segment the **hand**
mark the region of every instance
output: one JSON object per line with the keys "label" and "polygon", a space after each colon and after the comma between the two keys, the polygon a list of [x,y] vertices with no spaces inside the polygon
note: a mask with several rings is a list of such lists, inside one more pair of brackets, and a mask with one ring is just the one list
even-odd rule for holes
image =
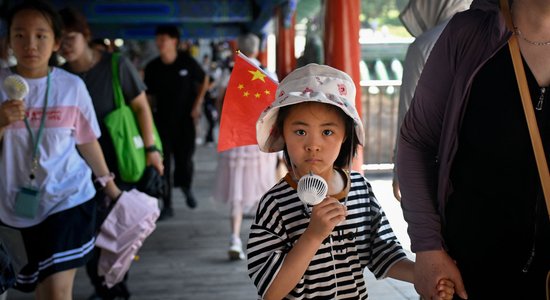
{"label": "hand", "polygon": [[438,300],[452,300],[455,291],[454,288],[454,283],[451,281],[447,279],[441,279],[437,285],[436,289],[437,291],[437,296],[433,299]]}
{"label": "hand", "polygon": [[311,219],[307,229],[305,230],[318,239],[323,240],[331,233],[336,225],[345,220],[347,213],[347,208],[336,199],[332,197],[327,197],[319,204],[313,207],[311,214]]}
{"label": "hand", "polygon": [[396,177],[394,176],[392,183],[393,193],[395,198],[399,201],[401,201],[401,194],[400,190],[399,183]]}
{"label": "hand", "polygon": [[424,251],[416,253],[416,259],[414,273],[414,284],[417,291],[424,299],[442,299],[438,297],[438,283],[444,278],[454,283],[455,291],[457,295],[464,299],[467,299],[467,294],[459,271],[455,263],[447,253],[443,250],[434,250],[430,251]]}
{"label": "hand", "polygon": [[122,192],[114,182],[114,180],[112,180],[108,182],[103,191],[104,191],[105,195],[108,197],[113,201],[118,199]]}
{"label": "hand", "polygon": [[0,107],[0,127],[4,127],[9,125],[15,122],[23,120],[25,117],[25,106],[23,101],[17,100],[9,100],[2,103]]}
{"label": "hand", "polygon": [[146,157],[147,165],[147,166],[151,165],[158,171],[161,176],[164,174],[164,170],[163,159],[159,151],[154,151],[152,152],[148,152]]}

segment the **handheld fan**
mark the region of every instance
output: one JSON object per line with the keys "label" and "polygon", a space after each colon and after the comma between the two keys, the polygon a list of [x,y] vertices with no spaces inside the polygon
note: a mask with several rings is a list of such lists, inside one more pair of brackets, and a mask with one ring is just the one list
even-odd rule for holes
{"label": "handheld fan", "polygon": [[310,173],[309,174],[302,176],[298,182],[297,191],[298,196],[302,202],[311,205],[316,205],[320,203],[326,196],[328,192],[328,185],[326,181],[320,176]]}
{"label": "handheld fan", "polygon": [[29,88],[28,84],[24,78],[16,74],[14,74],[5,78],[3,84],[6,93],[10,99],[21,100],[28,94]]}

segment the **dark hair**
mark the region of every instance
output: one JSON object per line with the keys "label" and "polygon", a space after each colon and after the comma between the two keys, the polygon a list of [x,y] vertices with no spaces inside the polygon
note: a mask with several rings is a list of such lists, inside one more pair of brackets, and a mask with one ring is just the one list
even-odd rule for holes
{"label": "dark hair", "polygon": [[[350,162],[353,156],[357,155],[357,150],[359,143],[357,136],[354,131],[354,120],[343,111],[334,105],[326,104],[327,108],[332,109],[337,112],[345,123],[345,139],[341,146],[340,151],[333,165],[339,168],[346,168],[350,167]],[[275,128],[282,137],[284,124],[285,120],[288,116],[292,108],[304,103],[319,103],[317,102],[304,102],[293,105],[283,106],[279,110],[275,124]],[[293,167],[292,163],[289,156],[287,148],[285,143],[283,151],[285,161],[287,165]]]}
{"label": "dark hair", "polygon": [[91,40],[91,31],[87,21],[84,15],[74,8],[72,7],[65,7],[59,11],[59,15],[60,15],[63,23],[65,32],[77,32],[82,33],[86,40]]}
{"label": "dark hair", "polygon": [[13,7],[8,14],[7,20],[8,38],[15,15],[24,10],[33,10],[41,13],[44,17],[50,24],[56,40],[60,40],[62,34],[63,24],[61,19],[59,15],[56,11],[51,5],[44,1],[38,0],[29,0],[21,3]]}
{"label": "dark hair", "polygon": [[167,35],[171,37],[172,38],[176,38],[178,41],[179,43],[180,37],[180,32],[177,26],[173,25],[160,25],[158,26],[157,27],[155,33],[156,36],[161,35]]}
{"label": "dark hair", "polygon": [[96,46],[100,46],[103,52],[104,51],[109,51],[109,45],[105,43],[105,39],[101,38],[93,38],[89,43],[90,46],[92,47]]}
{"label": "dark hair", "polygon": [[[9,31],[10,32],[14,17],[20,12],[26,10],[33,10],[38,12],[43,15],[46,20],[50,23],[56,41],[60,41],[62,34],[63,24],[61,18],[55,9],[48,3],[44,1],[38,0],[27,0],[15,6],[10,10],[8,14],[7,19],[8,41],[9,41],[10,37]],[[51,56],[49,60],[49,65],[58,65],[58,57],[56,52],[54,51]]]}

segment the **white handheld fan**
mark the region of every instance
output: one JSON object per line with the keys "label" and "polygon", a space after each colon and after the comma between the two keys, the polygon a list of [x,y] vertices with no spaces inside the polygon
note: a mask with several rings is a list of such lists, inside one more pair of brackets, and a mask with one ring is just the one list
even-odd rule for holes
{"label": "white handheld fan", "polygon": [[10,99],[18,100],[22,100],[28,94],[29,88],[28,84],[24,78],[16,74],[14,74],[5,78],[3,84],[6,93]]}
{"label": "white handheld fan", "polygon": [[309,174],[302,176],[298,182],[297,191],[298,196],[302,202],[313,206],[318,204],[327,196],[328,190],[328,185],[326,181],[320,176],[310,173]]}

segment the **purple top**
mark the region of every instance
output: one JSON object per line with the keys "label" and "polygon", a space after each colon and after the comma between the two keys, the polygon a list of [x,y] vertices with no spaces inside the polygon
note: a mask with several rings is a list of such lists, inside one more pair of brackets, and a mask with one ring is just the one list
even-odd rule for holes
{"label": "purple top", "polygon": [[504,19],[501,15],[495,0],[474,0],[470,10],[455,15],[444,30],[429,56],[417,86],[413,100],[401,128],[397,155],[398,173],[402,197],[402,206],[405,219],[408,223],[408,232],[411,239],[411,248],[413,252],[443,249],[445,247],[441,232],[441,227],[445,204],[452,190],[449,179],[453,160],[457,151],[459,131],[473,79],[481,67],[500,49],[506,45],[511,33],[506,27]]}

